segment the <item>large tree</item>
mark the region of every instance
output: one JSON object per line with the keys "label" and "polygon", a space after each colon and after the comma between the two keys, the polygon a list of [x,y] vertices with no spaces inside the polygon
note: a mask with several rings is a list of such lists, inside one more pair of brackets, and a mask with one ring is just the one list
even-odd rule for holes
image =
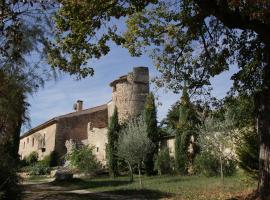
{"label": "large tree", "polygon": [[[90,48],[95,47],[100,47],[105,55],[109,50],[107,43],[110,38],[118,43],[123,43],[133,55],[139,55],[143,53],[142,49],[149,50],[155,62],[157,68],[163,75],[156,80],[158,84],[167,86],[176,91],[182,88],[182,82],[187,79],[191,87],[196,90],[201,87],[210,83],[210,79],[234,66],[238,68],[237,72],[232,76],[235,91],[255,94],[257,129],[260,140],[260,170],[258,190],[262,198],[270,194],[270,172],[269,168],[270,156],[270,111],[270,99],[269,95],[270,89],[270,40],[269,36],[270,30],[269,12],[270,4],[269,0],[171,0],[147,1],[117,0],[113,1],[104,0],[102,4],[93,2],[84,1],[80,4],[75,1],[63,1],[63,6],[59,15],[63,23],[60,34],[67,44],[71,39],[71,45],[59,45],[61,50],[68,53],[78,51],[79,59],[89,58],[94,55],[96,51]],[[116,35],[112,25],[120,16],[128,17],[127,26],[128,30],[125,34],[124,39]],[[102,29],[108,30],[98,41],[94,41],[96,32]],[[149,2],[159,2],[155,5],[149,5]],[[87,56],[80,56],[82,52],[87,52]]]}
{"label": "large tree", "polygon": [[147,96],[144,111],[144,118],[145,122],[147,125],[147,135],[148,137],[152,142],[155,146],[152,151],[148,153],[144,162],[145,164],[146,174],[149,175],[153,175],[154,173],[154,156],[157,155],[158,151],[158,147],[159,133],[157,126],[157,113],[156,109],[155,100],[153,93],[151,93]]}

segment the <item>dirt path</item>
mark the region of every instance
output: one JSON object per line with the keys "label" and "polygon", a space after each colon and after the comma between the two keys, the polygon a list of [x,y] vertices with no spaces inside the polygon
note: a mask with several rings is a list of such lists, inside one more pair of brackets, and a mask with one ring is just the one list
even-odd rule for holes
{"label": "dirt path", "polygon": [[129,199],[133,200],[138,199],[145,199],[144,197],[139,195],[133,196],[127,196],[112,194],[105,192],[91,192],[90,190],[82,189],[78,189],[74,190],[68,187],[61,186],[52,184],[52,179],[49,179],[42,182],[35,183],[33,182],[27,182],[23,183],[23,187],[24,191],[23,196],[23,200],[84,200],[95,199],[121,200],[125,200]]}

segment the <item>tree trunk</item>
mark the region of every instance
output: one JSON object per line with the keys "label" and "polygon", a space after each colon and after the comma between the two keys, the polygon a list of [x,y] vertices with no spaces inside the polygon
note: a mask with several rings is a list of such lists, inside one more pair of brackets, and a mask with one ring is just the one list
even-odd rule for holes
{"label": "tree trunk", "polygon": [[257,131],[259,138],[260,149],[259,158],[259,175],[258,190],[259,194],[262,199],[268,199],[270,196],[270,56],[269,58],[270,51],[268,47],[268,59],[267,57],[268,64],[263,71],[263,88],[256,94],[255,99],[257,115],[256,114]]}
{"label": "tree trunk", "polygon": [[131,164],[128,162],[127,162],[129,170],[129,181],[132,182],[133,182],[133,172]]}
{"label": "tree trunk", "polygon": [[138,164],[139,180],[140,186],[142,189],[142,182],[141,173],[140,164]]}
{"label": "tree trunk", "polygon": [[220,164],[220,171],[221,179],[221,183],[224,184],[224,180],[223,167],[223,161],[221,156],[219,156]]}

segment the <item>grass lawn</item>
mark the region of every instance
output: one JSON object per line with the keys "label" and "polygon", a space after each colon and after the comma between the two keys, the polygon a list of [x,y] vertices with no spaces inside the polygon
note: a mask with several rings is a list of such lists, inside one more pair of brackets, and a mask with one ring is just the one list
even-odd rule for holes
{"label": "grass lawn", "polygon": [[54,184],[63,186],[72,189],[84,189],[93,192],[103,192],[109,194],[129,196],[127,195],[140,195],[144,198],[158,199],[161,198],[184,199],[209,200],[228,199],[234,197],[238,194],[244,192],[251,192],[256,186],[256,181],[249,180],[244,175],[240,173],[231,177],[226,177],[225,180],[224,185],[221,185],[219,177],[212,177],[210,178],[201,176],[163,176],[143,177],[143,189],[141,190],[138,180],[138,177],[135,177],[135,181],[130,184],[127,177],[120,177],[114,180],[107,177],[91,179],[75,180],[71,183],[52,183]]}

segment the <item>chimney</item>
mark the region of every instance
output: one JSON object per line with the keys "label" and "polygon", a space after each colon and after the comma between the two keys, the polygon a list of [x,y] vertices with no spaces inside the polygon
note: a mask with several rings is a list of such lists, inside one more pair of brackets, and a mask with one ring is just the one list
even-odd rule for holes
{"label": "chimney", "polygon": [[83,101],[81,100],[77,100],[77,103],[74,104],[74,111],[75,109],[78,113],[78,111],[82,111],[83,107]]}

